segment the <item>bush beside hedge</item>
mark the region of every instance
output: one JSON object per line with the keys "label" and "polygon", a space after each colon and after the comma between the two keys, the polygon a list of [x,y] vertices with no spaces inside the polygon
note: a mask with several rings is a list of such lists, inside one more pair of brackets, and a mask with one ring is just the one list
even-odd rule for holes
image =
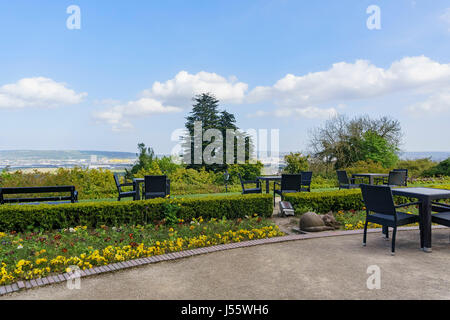
{"label": "bush beside hedge", "polygon": [[[296,210],[311,210],[318,213],[326,213],[331,211],[336,212],[340,210],[362,210],[364,206],[360,189],[354,189],[350,190],[346,190],[306,193],[308,192],[286,194],[284,198],[285,200],[290,202]],[[394,197],[397,204],[405,203],[409,200],[404,197]]]}
{"label": "bush beside hedge", "polygon": [[191,199],[155,199],[142,201],[124,202],[98,202],[52,205],[45,204],[37,205],[6,205],[0,206],[0,231],[23,231],[38,228],[42,228],[46,230],[66,228],[82,225],[93,227],[104,225],[113,226],[119,226],[125,224],[139,224],[152,223],[156,220],[161,220],[166,216],[168,209],[172,210],[175,205],[178,218],[188,221],[195,217],[202,217],[206,219],[226,217],[228,219],[242,218],[256,214],[263,217],[269,217],[273,214],[272,197],[266,194],[262,195],[253,195],[219,196]]}

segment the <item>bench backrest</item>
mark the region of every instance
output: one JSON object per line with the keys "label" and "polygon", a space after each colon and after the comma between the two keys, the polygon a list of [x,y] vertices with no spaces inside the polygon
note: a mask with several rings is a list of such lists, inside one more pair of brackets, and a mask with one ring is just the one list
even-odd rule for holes
{"label": "bench backrest", "polygon": [[[77,201],[78,195],[77,191],[75,190],[75,186],[45,186],[43,187],[10,187],[0,188],[0,204],[9,203],[29,202],[42,201],[56,201],[69,200],[73,203]],[[51,197],[23,198],[4,198],[4,195],[25,194],[51,193],[57,193],[59,192],[70,192],[70,196]]]}

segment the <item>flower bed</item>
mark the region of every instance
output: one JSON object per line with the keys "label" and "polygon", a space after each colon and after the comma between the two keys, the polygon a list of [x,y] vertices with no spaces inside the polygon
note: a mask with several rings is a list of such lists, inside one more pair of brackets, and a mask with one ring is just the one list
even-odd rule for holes
{"label": "flower bed", "polygon": [[0,257],[1,261],[0,272],[0,286],[21,280],[41,278],[54,273],[70,272],[70,266],[76,266],[83,270],[112,263],[197,248],[256,239],[270,238],[284,235],[277,227],[267,220],[256,216],[249,218],[230,220],[222,219],[218,220],[214,218],[206,222],[203,218],[193,219],[189,224],[180,219],[177,224],[168,224],[166,220],[157,223],[144,226],[124,226],[120,228],[103,226],[96,229],[90,229],[85,226],[50,232],[0,233]]}

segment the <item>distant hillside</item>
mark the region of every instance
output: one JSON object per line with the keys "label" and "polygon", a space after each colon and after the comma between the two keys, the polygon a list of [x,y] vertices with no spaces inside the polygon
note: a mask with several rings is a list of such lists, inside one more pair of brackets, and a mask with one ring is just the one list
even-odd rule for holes
{"label": "distant hillside", "polygon": [[6,151],[0,151],[0,160],[8,160],[12,161],[19,160],[26,160],[30,161],[35,160],[75,160],[90,159],[91,156],[97,156],[98,158],[119,159],[132,159],[136,158],[136,154],[128,152],[92,151],[53,151],[17,150],[10,150]]}
{"label": "distant hillside", "polygon": [[450,157],[450,152],[404,152],[400,154],[400,158],[406,160],[410,160],[427,158],[431,158],[431,160],[436,161],[442,161]]}

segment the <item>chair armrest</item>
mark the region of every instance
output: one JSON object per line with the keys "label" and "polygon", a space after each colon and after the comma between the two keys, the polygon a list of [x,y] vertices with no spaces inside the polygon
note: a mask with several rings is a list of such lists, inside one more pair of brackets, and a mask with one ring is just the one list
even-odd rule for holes
{"label": "chair armrest", "polygon": [[405,203],[407,204],[396,205],[395,208],[400,208],[414,205],[418,205],[422,203],[423,202],[417,201],[419,202]]}
{"label": "chair armrest", "polygon": [[134,186],[134,183],[125,183],[120,185],[121,187],[126,186]]}
{"label": "chair armrest", "polygon": [[434,205],[444,207],[450,209],[450,205],[445,203],[435,202],[431,202],[433,206]]}

